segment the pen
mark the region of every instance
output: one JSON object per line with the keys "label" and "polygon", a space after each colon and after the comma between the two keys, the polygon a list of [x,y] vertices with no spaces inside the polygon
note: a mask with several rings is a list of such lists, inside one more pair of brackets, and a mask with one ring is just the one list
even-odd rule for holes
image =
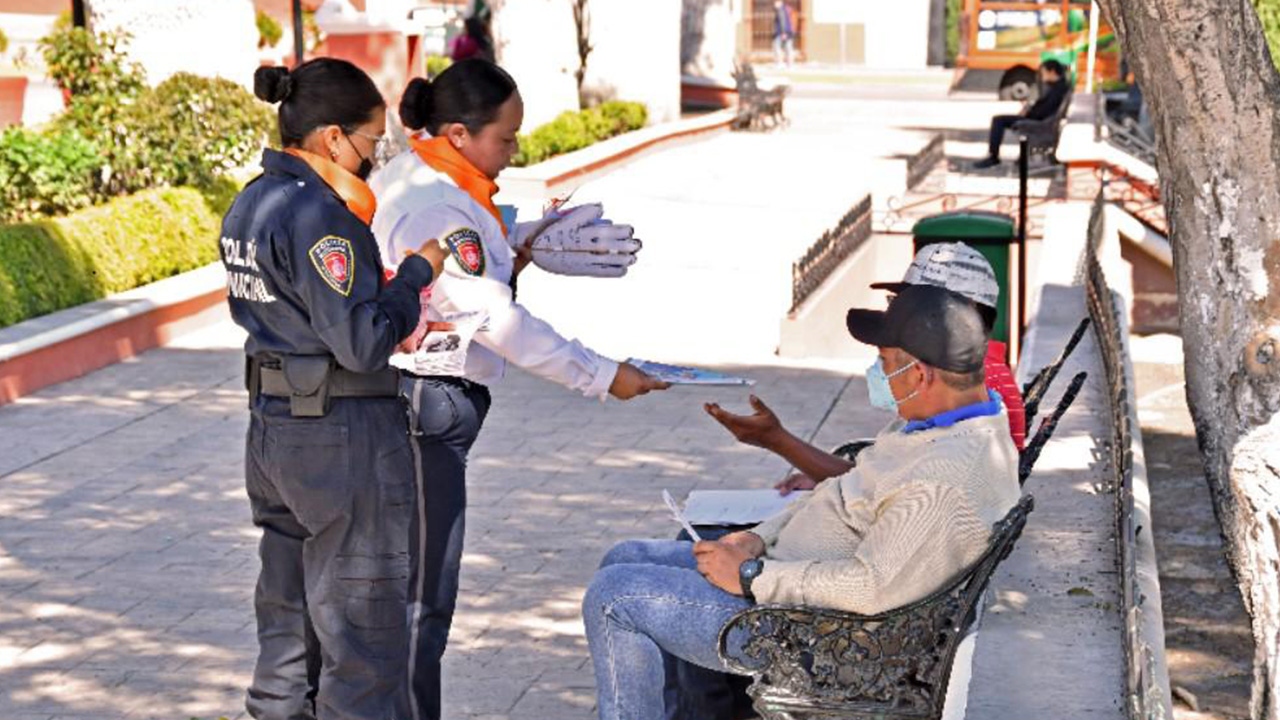
{"label": "pen", "polygon": [[662,492],[663,499],[671,511],[675,519],[678,521],[694,542],[701,542],[702,538],[693,527],[685,518],[670,493],[665,488]]}

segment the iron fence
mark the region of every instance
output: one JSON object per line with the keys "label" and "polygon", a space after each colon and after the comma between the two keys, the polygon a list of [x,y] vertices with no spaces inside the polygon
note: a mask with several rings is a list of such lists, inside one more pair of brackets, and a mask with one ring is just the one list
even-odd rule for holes
{"label": "iron fence", "polygon": [[1109,484],[1115,498],[1120,593],[1123,622],[1128,717],[1134,720],[1167,720],[1163,698],[1167,693],[1159,683],[1155,650],[1147,643],[1143,633],[1145,597],[1139,589],[1136,550],[1138,535],[1145,530],[1135,519],[1133,494],[1135,411],[1130,377],[1126,369],[1125,325],[1119,313],[1123,311],[1108,283],[1098,257],[1102,237],[1105,194],[1099,191],[1090,216],[1088,243],[1083,268],[1089,314],[1092,320],[1104,371],[1111,433],[1105,444],[1109,461]]}
{"label": "iron fence", "polygon": [[821,286],[843,260],[860,247],[871,236],[872,226],[871,195],[866,195],[845,214],[833,229],[826,231],[792,266],[792,301],[791,312],[795,312],[808,297]]}

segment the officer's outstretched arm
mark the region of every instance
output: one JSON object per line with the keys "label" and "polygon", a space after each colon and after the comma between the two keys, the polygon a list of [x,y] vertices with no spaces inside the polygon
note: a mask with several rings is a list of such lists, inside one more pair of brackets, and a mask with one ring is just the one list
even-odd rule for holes
{"label": "officer's outstretched arm", "polygon": [[421,256],[410,256],[401,263],[395,278],[382,287],[383,269],[373,235],[367,227],[350,217],[340,217],[328,223],[329,231],[293,238],[291,264],[295,288],[307,305],[313,327],[332,352],[340,365],[354,372],[372,372],[385,368],[397,344],[415,328],[420,314],[419,290],[431,284],[435,276],[431,263]]}

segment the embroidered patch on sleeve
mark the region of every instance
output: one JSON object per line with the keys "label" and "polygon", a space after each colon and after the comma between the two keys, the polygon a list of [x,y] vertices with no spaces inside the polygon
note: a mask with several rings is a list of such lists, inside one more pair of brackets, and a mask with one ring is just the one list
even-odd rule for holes
{"label": "embroidered patch on sleeve", "polygon": [[480,276],[484,274],[485,268],[485,257],[479,233],[472,229],[463,227],[455,230],[445,237],[444,241],[449,250],[464,272],[473,276]]}
{"label": "embroidered patch on sleeve", "polygon": [[331,288],[344,296],[349,296],[352,290],[355,268],[353,250],[349,240],[333,235],[321,239],[310,249],[309,256],[318,273]]}

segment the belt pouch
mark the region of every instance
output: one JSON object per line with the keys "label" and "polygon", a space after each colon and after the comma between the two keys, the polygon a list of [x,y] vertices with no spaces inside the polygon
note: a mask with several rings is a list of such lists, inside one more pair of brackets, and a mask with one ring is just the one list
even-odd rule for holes
{"label": "belt pouch", "polygon": [[282,369],[286,380],[291,390],[290,403],[290,414],[295,417],[324,417],[329,409],[329,382],[333,365],[332,358],[325,356],[289,356],[282,359]]}

